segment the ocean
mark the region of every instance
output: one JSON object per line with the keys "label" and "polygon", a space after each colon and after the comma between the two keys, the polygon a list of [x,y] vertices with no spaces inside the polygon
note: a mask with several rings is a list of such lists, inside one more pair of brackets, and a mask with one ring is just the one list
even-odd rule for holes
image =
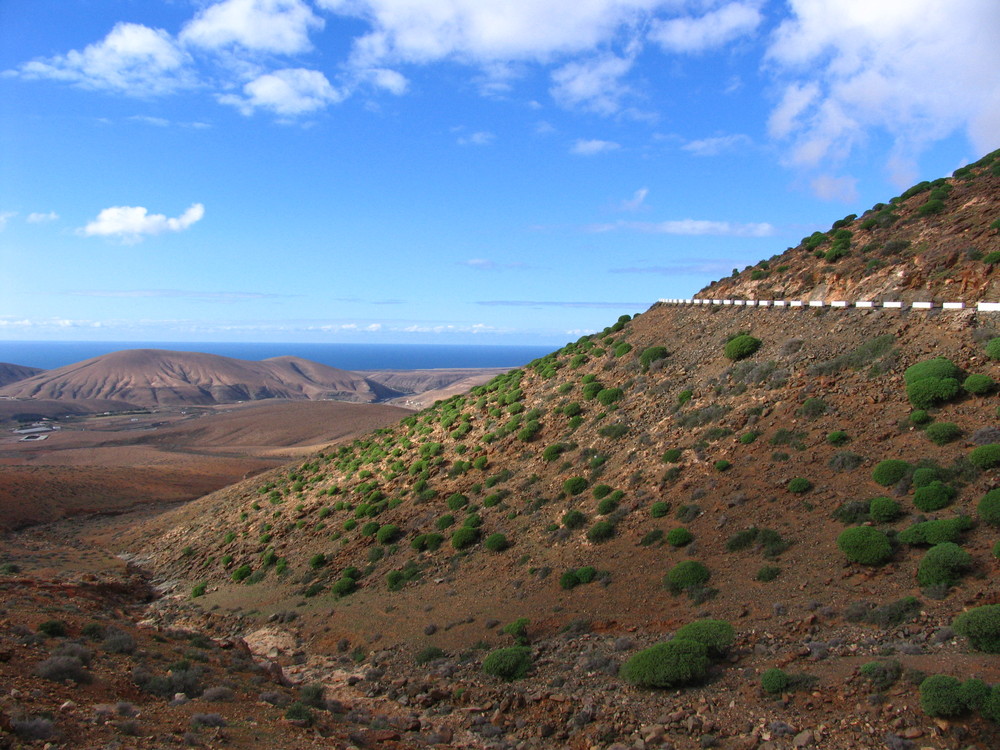
{"label": "ocean", "polygon": [[452,368],[518,367],[555,350],[557,346],[364,344],[190,342],[0,341],[0,362],[46,369],[52,369],[124,349],[147,348],[208,353],[239,359],[256,361],[273,357],[291,355],[345,370],[423,369]]}

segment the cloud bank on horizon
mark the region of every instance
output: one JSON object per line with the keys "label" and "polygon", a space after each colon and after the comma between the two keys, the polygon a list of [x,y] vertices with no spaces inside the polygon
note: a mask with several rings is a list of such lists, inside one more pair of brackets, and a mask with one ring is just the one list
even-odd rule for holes
{"label": "cloud bank on horizon", "polygon": [[[52,123],[52,141],[10,170],[0,186],[0,252],[11,273],[0,285],[0,330],[102,328],[102,321],[133,331],[170,329],[156,299],[177,306],[178,331],[392,333],[537,336],[556,342],[567,332],[597,328],[618,300],[690,295],[692,286],[779,249],[817,227],[816,200],[851,206],[913,183],[927,158],[950,169],[1000,146],[1000,17],[995,0],[383,0],[187,0],[139,4],[112,2],[100,9],[64,0],[86,22],[51,30],[32,17],[34,5],[0,7],[0,146],[16,151],[39,122]],[[88,127],[105,151],[70,167],[53,143],[70,151]],[[11,92],[59,102],[61,113],[21,117]],[[233,320],[192,322],[205,300],[224,300],[233,309]],[[28,282],[33,262],[52,256],[46,288]],[[378,300],[392,300],[399,317],[381,317]],[[560,274],[587,269],[571,289]],[[70,269],[82,251],[95,269]],[[167,246],[177,269],[162,265]],[[16,186],[37,182],[31,195]],[[671,293],[662,280],[686,287]],[[120,285],[105,282],[112,267]]]}

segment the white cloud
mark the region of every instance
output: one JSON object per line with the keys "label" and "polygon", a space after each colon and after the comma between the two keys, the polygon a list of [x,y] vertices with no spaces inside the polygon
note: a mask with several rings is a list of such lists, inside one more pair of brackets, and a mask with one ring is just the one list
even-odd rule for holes
{"label": "white cloud", "polygon": [[353,55],[356,63],[364,67],[383,61],[422,63],[451,59],[476,64],[514,60],[546,62],[557,55],[589,51],[612,39],[625,26],[638,26],[655,10],[676,6],[676,0],[568,0],[507,0],[503,3],[474,0],[317,0],[319,5],[335,13],[361,18],[372,26],[371,32],[356,40]]}
{"label": "white cloud", "polygon": [[253,51],[286,54],[300,53],[311,49],[310,31],[322,29],[325,23],[303,0],[225,0],[204,9],[185,25],[178,38],[186,44],[207,49],[221,49],[236,45]]}
{"label": "white cloud", "polygon": [[632,222],[620,221],[612,223],[591,225],[586,230],[599,233],[625,229],[645,233],[690,236],[725,236],[748,237],[765,237],[775,235],[775,228],[770,223],[740,223],[725,221],[718,221],[685,219],[659,222]]}
{"label": "white cloud", "polygon": [[171,123],[166,119],[157,117],[140,115],[135,115],[128,118],[131,121],[137,122],[157,127],[168,127]]}
{"label": "white cloud", "polygon": [[87,88],[109,90],[136,96],[160,95],[193,85],[193,75],[189,69],[190,57],[176,45],[167,32],[132,23],[118,23],[102,41],[88,46],[82,51],[73,50],[64,55],[32,61],[21,66],[20,73],[27,78],[47,78],[74,83]]}
{"label": "white cloud", "polygon": [[857,179],[848,176],[842,177],[836,177],[829,175],[819,175],[811,181],[811,187],[814,193],[821,199],[831,201],[835,200],[847,203],[853,202],[858,199]]}
{"label": "white cloud", "polygon": [[45,213],[34,212],[27,215],[26,221],[30,223],[44,223],[54,221],[59,218],[58,214],[53,211]]}
{"label": "white cloud", "polygon": [[667,51],[683,53],[696,53],[720,47],[740,37],[749,35],[757,29],[763,18],[755,2],[733,2],[699,17],[686,17],[654,22],[649,37]]}
{"label": "white cloud", "polygon": [[227,95],[218,98],[221,102],[235,106],[245,115],[250,115],[257,109],[266,109],[285,116],[295,116],[318,110],[344,99],[345,94],[333,88],[326,76],[319,71],[298,68],[278,70],[258,77],[243,86],[243,96]]}
{"label": "white cloud", "polygon": [[115,236],[130,244],[141,241],[145,236],[155,235],[167,232],[177,232],[187,229],[204,216],[204,205],[197,203],[191,206],[179,217],[169,218],[162,214],[149,214],[145,207],[117,206],[104,209],[99,213],[96,219],[78,231],[85,236]]}
{"label": "white cloud", "polygon": [[691,141],[683,145],[682,149],[698,156],[713,156],[751,143],[751,139],[743,134],[733,134],[733,135],[713,137]]}
{"label": "white cloud", "polygon": [[583,109],[607,115],[617,113],[621,108],[621,101],[630,91],[620,80],[628,73],[634,62],[632,58],[624,58],[613,55],[604,55],[593,59],[569,63],[556,70],[552,74],[553,85],[551,93],[556,102],[566,107]]}
{"label": "white cloud", "polygon": [[589,156],[614,151],[620,148],[620,144],[615,142],[595,139],[588,140],[582,139],[578,139],[570,149],[571,153],[578,155]]}
{"label": "white cloud", "polygon": [[784,78],[782,99],[770,118],[770,132],[776,138],[789,140],[788,162],[809,167],[845,156],[875,130],[886,132],[895,142],[891,162],[901,171],[928,144],[963,129],[980,153],[1000,145],[1000,27],[995,0],[955,0],[946,4],[933,0],[789,0],[791,15],[776,29],[766,56],[775,73]]}
{"label": "white cloud", "polygon": [[483,146],[492,144],[495,139],[495,134],[487,131],[479,131],[466,136],[462,136],[458,138],[458,143],[461,145],[478,145]]}
{"label": "white cloud", "polygon": [[649,192],[648,188],[643,187],[635,191],[632,198],[622,201],[620,205],[621,209],[625,211],[636,211],[643,207],[646,198]]}
{"label": "white cloud", "polygon": [[493,260],[480,258],[475,258],[459,262],[458,265],[463,265],[478,270],[490,271],[499,270],[522,269],[528,268],[525,264],[517,262],[513,263],[501,263]]}
{"label": "white cloud", "polygon": [[395,95],[403,95],[408,89],[409,83],[405,76],[393,70],[381,68],[376,68],[365,72],[363,77],[369,81],[378,88],[386,90]]}

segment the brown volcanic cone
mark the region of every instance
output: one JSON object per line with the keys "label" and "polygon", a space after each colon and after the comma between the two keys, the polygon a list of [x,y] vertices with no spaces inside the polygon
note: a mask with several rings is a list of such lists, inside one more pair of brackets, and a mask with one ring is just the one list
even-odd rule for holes
{"label": "brown volcanic cone", "polygon": [[147,349],[136,349],[116,352],[45,372],[0,389],[0,395],[21,398],[78,400],[85,399],[110,399],[142,406],[173,405],[201,405],[275,398],[374,402],[379,396],[362,376],[295,357],[281,357],[255,362],[208,354]]}
{"label": "brown volcanic cone", "polygon": [[7,363],[0,363],[0,386],[28,378],[43,372],[43,370],[38,368]]}

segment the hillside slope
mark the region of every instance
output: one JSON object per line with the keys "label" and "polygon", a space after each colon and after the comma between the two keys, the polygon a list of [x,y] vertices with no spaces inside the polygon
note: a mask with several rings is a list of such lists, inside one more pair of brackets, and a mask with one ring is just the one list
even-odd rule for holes
{"label": "hillside slope", "polygon": [[32,367],[6,363],[0,363],[0,386],[2,386],[37,375],[43,372],[41,369]]}
{"label": "hillside slope", "polygon": [[86,399],[103,399],[123,401],[139,406],[199,405],[274,398],[299,399],[329,399],[360,402],[371,402],[398,394],[359,375],[295,357],[279,357],[256,362],[200,353],[141,349],[116,352],[44,372],[0,389],[0,395],[17,398],[73,400]]}
{"label": "hillside slope", "polygon": [[705,298],[772,299],[947,301],[969,303],[1000,300],[1000,274],[994,272],[1000,263],[1000,150],[956,171],[952,177],[919,183],[887,203],[877,204],[860,216],[850,215],[835,222],[829,231],[812,233],[797,246],[711,284],[695,296]]}

